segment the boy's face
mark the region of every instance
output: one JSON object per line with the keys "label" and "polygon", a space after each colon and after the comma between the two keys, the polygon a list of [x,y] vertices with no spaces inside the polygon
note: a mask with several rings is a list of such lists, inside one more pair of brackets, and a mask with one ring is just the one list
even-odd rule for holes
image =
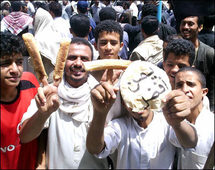
{"label": "boy's face", "polygon": [[99,32],[99,36],[98,41],[96,45],[96,50],[98,50],[100,58],[101,59],[116,59],[120,58],[118,56],[119,51],[121,50],[123,46],[123,42],[120,43],[120,35],[118,33],[114,32],[108,32],[104,31],[100,33]]}
{"label": "boy's face", "polygon": [[20,81],[21,75],[22,77],[23,69],[23,58],[22,54],[15,54],[11,56],[4,56],[0,58],[0,62],[1,78],[1,88],[16,87],[17,87]]}
{"label": "boy's face", "polygon": [[174,89],[175,74],[177,73],[180,68],[188,66],[188,67],[190,66],[189,61],[189,56],[187,55],[176,56],[174,53],[170,52],[166,60],[167,61],[163,61],[163,67],[165,71],[169,78],[171,86],[172,86],[172,89]]}
{"label": "boy's face", "polygon": [[189,71],[183,71],[178,73],[177,72],[175,79],[175,88],[184,92],[189,98],[191,104],[191,108],[195,108],[199,106],[197,105],[200,105],[204,96],[207,94],[208,90],[207,88],[202,88],[202,87],[197,74],[195,72]]}

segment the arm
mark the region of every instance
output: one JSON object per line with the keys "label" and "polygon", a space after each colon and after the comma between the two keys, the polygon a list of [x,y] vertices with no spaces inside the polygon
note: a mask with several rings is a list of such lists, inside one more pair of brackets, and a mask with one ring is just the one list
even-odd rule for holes
{"label": "arm", "polygon": [[169,124],[173,128],[178,139],[181,145],[186,148],[195,147],[197,143],[197,135],[195,129],[188,123],[184,120],[190,113],[191,115],[190,106],[190,105],[188,97],[182,92],[178,90],[173,90],[167,95],[163,102],[165,103],[164,107],[163,108],[163,112],[166,119]]}
{"label": "arm", "polygon": [[23,122],[22,127],[20,133],[20,139],[22,143],[26,143],[31,141],[40,135],[41,132],[47,119],[48,119],[52,112],[54,112],[59,106],[59,102],[57,92],[57,87],[56,87],[52,85],[48,85],[43,87],[39,87],[38,89],[38,92],[36,96],[35,95],[35,99],[38,109],[38,110],[32,117],[28,119]]}
{"label": "arm", "polygon": [[101,152],[104,148],[105,147],[104,136],[104,131],[105,123],[108,112],[110,109],[116,98],[116,93],[118,89],[113,87],[113,85],[109,82],[101,82],[99,85],[94,88],[91,92],[91,96],[94,108],[94,114],[93,119],[90,126],[87,137],[87,141],[86,143],[88,151],[92,154],[97,154]]}

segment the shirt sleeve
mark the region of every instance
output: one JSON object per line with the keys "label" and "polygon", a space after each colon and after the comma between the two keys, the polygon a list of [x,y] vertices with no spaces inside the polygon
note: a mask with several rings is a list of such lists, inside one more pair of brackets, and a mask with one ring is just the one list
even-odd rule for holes
{"label": "shirt sleeve", "polygon": [[109,155],[113,153],[118,147],[121,140],[122,134],[121,134],[122,132],[119,124],[117,120],[118,119],[111,121],[110,121],[107,127],[105,127],[104,131],[104,135],[105,147],[102,151],[101,153],[97,154],[95,154],[95,156],[101,159],[101,158],[105,158]]}
{"label": "shirt sleeve", "polygon": [[[178,140],[176,135],[172,127],[170,127],[169,140],[175,147],[181,148],[185,149],[180,143]],[[186,120],[183,121],[185,121],[191,126],[193,127],[196,132],[197,133],[195,125]]]}

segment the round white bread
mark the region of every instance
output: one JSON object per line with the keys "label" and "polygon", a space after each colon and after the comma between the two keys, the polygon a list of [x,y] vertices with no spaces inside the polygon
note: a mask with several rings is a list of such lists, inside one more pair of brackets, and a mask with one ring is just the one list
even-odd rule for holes
{"label": "round white bread", "polygon": [[120,83],[120,91],[123,99],[127,107],[132,109],[132,111],[136,112],[140,112],[144,110],[145,108],[149,108],[153,110],[158,110],[162,108],[162,104],[161,100],[166,94],[170,92],[171,88],[171,86],[169,82],[169,79],[165,71],[159,68],[155,65],[149,62],[143,61],[138,60],[131,63],[122,75]]}

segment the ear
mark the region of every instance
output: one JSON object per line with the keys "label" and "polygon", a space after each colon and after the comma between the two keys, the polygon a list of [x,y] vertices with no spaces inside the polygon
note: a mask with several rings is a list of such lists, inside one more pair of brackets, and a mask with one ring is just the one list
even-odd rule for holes
{"label": "ear", "polygon": [[70,29],[70,33],[73,34],[73,32],[71,28]]}
{"label": "ear", "polygon": [[98,51],[97,44],[95,41],[93,44],[96,50]]}
{"label": "ear", "polygon": [[122,41],[120,44],[120,52],[122,50],[124,43]]}
{"label": "ear", "polygon": [[89,34],[92,30],[92,27],[90,25],[89,30]]}
{"label": "ear", "polygon": [[203,97],[207,95],[208,92],[208,88],[203,88],[202,91]]}
{"label": "ear", "polygon": [[201,24],[198,29],[198,33],[199,32],[203,29],[203,24]]}

